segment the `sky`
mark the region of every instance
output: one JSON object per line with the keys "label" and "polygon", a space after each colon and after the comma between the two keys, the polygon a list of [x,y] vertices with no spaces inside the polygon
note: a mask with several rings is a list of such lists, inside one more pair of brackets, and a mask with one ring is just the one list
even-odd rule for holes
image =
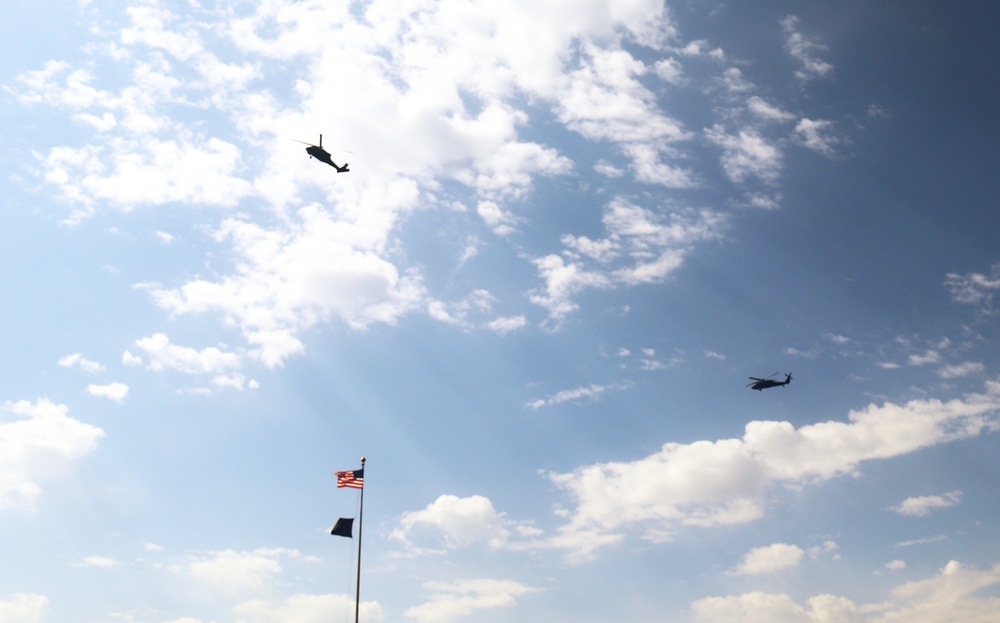
{"label": "sky", "polygon": [[[365,622],[913,623],[1000,622],[1000,252],[998,83],[994,3],[628,0],[198,1],[11,0],[3,6],[0,108],[3,124],[0,230],[0,623],[252,623],[353,621],[357,545],[361,541],[360,619]],[[359,468],[366,457],[364,491],[337,488],[332,472]],[[304,153],[321,136],[343,174]],[[789,385],[752,392],[749,378],[790,374]],[[352,539],[328,534],[338,517],[357,517]]]}

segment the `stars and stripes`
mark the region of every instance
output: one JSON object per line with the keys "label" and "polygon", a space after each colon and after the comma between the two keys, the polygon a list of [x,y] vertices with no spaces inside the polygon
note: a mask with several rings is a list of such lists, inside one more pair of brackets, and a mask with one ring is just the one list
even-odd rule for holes
{"label": "stars and stripes", "polygon": [[363,476],[364,468],[356,470],[336,472],[334,473],[337,477],[337,488],[350,488],[363,489]]}

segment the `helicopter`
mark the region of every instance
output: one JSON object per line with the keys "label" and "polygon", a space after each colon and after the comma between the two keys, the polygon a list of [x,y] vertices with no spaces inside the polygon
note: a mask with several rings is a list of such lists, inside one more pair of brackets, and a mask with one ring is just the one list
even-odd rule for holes
{"label": "helicopter", "polygon": [[310,156],[310,158],[314,157],[319,160],[335,168],[338,173],[349,172],[347,161],[343,166],[337,165],[332,159],[331,154],[322,147],[322,133],[319,136],[319,145],[314,145],[308,142],[291,139],[307,145],[306,151]]}
{"label": "helicopter", "polygon": [[753,390],[761,391],[768,388],[788,385],[792,379],[792,373],[787,373],[784,381],[778,381],[771,378],[779,373],[775,373],[765,378],[749,377],[752,382],[745,385]]}

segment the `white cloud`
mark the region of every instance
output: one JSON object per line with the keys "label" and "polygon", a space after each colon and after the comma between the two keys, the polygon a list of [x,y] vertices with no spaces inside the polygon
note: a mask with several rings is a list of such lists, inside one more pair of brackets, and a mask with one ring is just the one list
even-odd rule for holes
{"label": "white cloud", "polygon": [[[610,142],[619,160],[594,164],[610,176],[630,171],[638,182],[690,189],[702,183],[688,165],[698,134],[660,110],[656,93],[646,86],[652,73],[678,88],[685,88],[684,63],[695,56],[723,61],[722,51],[700,41],[671,50],[675,56],[647,66],[624,42],[663,51],[678,35],[665,5],[654,0],[598,0],[539,7],[523,2],[429,3],[400,11],[391,3],[375,0],[367,5],[363,22],[340,6],[271,3],[238,9],[217,29],[206,11],[176,12],[153,5],[127,8],[128,26],[92,49],[87,71],[62,62],[19,75],[11,91],[26,105],[50,105],[85,115],[98,130],[86,146],[51,148],[44,156],[45,177],[75,209],[68,220],[76,222],[108,204],[121,208],[179,202],[226,208],[262,201],[274,210],[274,219],[237,215],[222,222],[215,241],[231,250],[230,265],[209,276],[149,289],[156,303],[174,315],[215,312],[240,329],[252,355],[271,367],[305,350],[299,332],[317,323],[340,320],[359,330],[429,307],[421,272],[405,266],[405,252],[395,234],[402,217],[413,210],[451,206],[456,202],[443,187],[462,186],[488,225],[501,236],[513,236],[526,219],[516,208],[539,177],[571,174],[577,165],[553,147],[520,137],[538,107],[555,111],[552,121],[594,143]],[[707,210],[635,206],[633,213],[659,228],[653,235],[614,232],[590,245],[584,236],[564,238],[566,256],[538,250],[534,259],[541,285],[528,289],[529,300],[544,307],[555,324],[577,308],[574,296],[583,290],[661,282],[680,266],[692,246],[717,236],[724,217]],[[290,140],[332,116],[342,121],[337,140],[365,147],[365,161],[348,176],[323,176]],[[733,179],[774,182],[781,167],[780,149],[752,127],[730,136],[717,131],[727,172]],[[231,122],[231,136],[207,136],[175,119],[178,108],[195,117],[212,115]],[[297,57],[308,59],[307,70],[280,78],[292,86],[292,95],[268,89],[269,69]],[[783,120],[788,113],[758,97],[748,103],[758,119]],[[208,51],[219,38],[238,48],[240,63],[225,63]],[[289,216],[305,192],[324,192],[327,209],[313,205]],[[517,315],[476,324],[491,330],[510,331],[522,321]],[[575,253],[609,265],[599,271],[569,256]],[[755,193],[749,202],[772,207],[776,196]],[[729,90],[736,89],[739,69],[727,68]],[[681,238],[656,238],[674,230]],[[117,71],[124,59],[131,73]],[[113,59],[115,71],[100,71]]]}
{"label": "white cloud", "polygon": [[894,547],[910,547],[918,545],[941,542],[947,540],[948,537],[944,535],[938,535],[936,536],[904,541],[894,544]]}
{"label": "white cloud", "polygon": [[516,598],[539,590],[511,580],[481,579],[465,579],[452,582],[427,582],[424,588],[432,592],[429,602],[407,609],[403,615],[415,619],[421,623],[443,623],[459,617],[465,617],[479,610],[516,606]]}
{"label": "white cloud", "polygon": [[143,359],[139,356],[135,355],[129,351],[123,351],[122,360],[122,364],[131,367],[135,367],[143,365]]}
{"label": "white cloud", "polygon": [[740,621],[744,623],[854,623],[859,620],[859,611],[857,606],[847,598],[830,595],[822,595],[809,598],[805,607],[797,605],[788,595],[778,595],[759,592],[752,592],[737,596],[704,598],[693,603],[692,608],[698,621],[705,623],[728,623],[734,621]]}
{"label": "white cloud", "polygon": [[129,387],[122,383],[114,382],[104,385],[89,384],[87,388],[88,395],[107,398],[122,404],[129,393]]}
{"label": "white cloud", "polygon": [[508,235],[516,231],[514,226],[519,220],[510,213],[502,209],[499,205],[492,201],[481,201],[477,207],[477,212],[494,233],[500,236]]}
{"label": "white cloud", "polygon": [[885,568],[891,571],[901,570],[907,568],[907,565],[905,561],[896,559],[886,563]]}
{"label": "white cloud", "polygon": [[929,349],[921,354],[913,354],[908,357],[907,365],[916,366],[920,366],[938,363],[942,360],[941,353],[934,349]]}
{"label": "white cloud", "polygon": [[560,391],[550,397],[543,399],[539,399],[529,402],[527,406],[536,410],[540,408],[569,402],[592,401],[599,400],[606,392],[626,389],[630,385],[623,383],[614,383],[616,384],[603,385],[593,384]]}
{"label": "white cloud", "polygon": [[495,510],[490,500],[478,495],[462,498],[451,495],[442,495],[423,510],[403,513],[398,526],[392,533],[393,538],[409,543],[428,530],[447,548],[467,547],[476,543],[485,543],[494,548],[502,547],[507,541],[514,523]]}
{"label": "white cloud", "polygon": [[933,509],[946,508],[958,504],[961,498],[961,491],[953,491],[943,495],[939,495],[912,497],[907,498],[897,506],[891,509],[902,515],[922,517],[928,515]]}
{"label": "white cloud", "polygon": [[242,594],[259,592],[272,585],[283,570],[281,559],[298,559],[302,557],[297,550],[277,548],[238,552],[231,550],[217,551],[194,557],[183,563],[172,566],[174,572],[187,574],[218,589],[234,594]]}
{"label": "white cloud", "polygon": [[959,364],[948,365],[944,366],[938,370],[938,374],[941,378],[948,379],[961,378],[982,373],[986,370],[984,364],[970,361]]}
{"label": "white cloud", "polygon": [[746,523],[764,516],[766,491],[775,484],[802,485],[856,472],[862,462],[899,456],[921,448],[979,434],[997,427],[993,415],[1000,407],[1000,383],[988,383],[986,394],[973,394],[960,401],[921,400],[900,405],[888,403],[850,412],[848,422],[826,421],[797,428],[788,422],[754,421],[747,424],[743,438],[665,444],[660,451],[637,461],[604,463],[584,466],[569,473],[551,473],[548,478],[571,496],[575,507],[567,511],[568,523],[559,528],[567,542],[580,543],[574,536],[597,533],[617,538],[631,525],[646,530],[670,530],[675,525],[712,526]]}
{"label": "white cloud", "polygon": [[654,65],[654,70],[659,77],[666,82],[672,84],[680,84],[683,80],[683,67],[680,62],[673,58],[668,58],[657,61]]}
{"label": "white cloud", "polygon": [[[288,621],[299,623],[325,623],[332,620],[341,620],[346,612],[353,614],[355,601],[353,596],[338,594],[295,594],[278,603],[273,603],[263,599],[253,599],[239,603],[233,609],[241,622],[252,623],[282,623]],[[368,623],[382,621],[385,617],[381,605],[376,602],[362,601],[359,606],[359,619]]]}
{"label": "white cloud", "polygon": [[718,238],[726,223],[724,216],[708,210],[672,209],[668,206],[660,210],[642,207],[619,197],[605,204],[602,222],[608,237],[597,240],[565,234],[561,239],[567,250],[562,256],[553,254],[533,260],[545,284],[544,289],[534,289],[529,297],[532,302],[547,309],[550,318],[558,322],[578,308],[574,296],[587,289],[607,289],[620,286],[627,287],[662,281],[681,265],[686,254],[695,243]]}
{"label": "white cloud", "polygon": [[419,275],[401,274],[399,269],[380,255],[385,233],[370,231],[363,222],[375,214],[357,215],[361,222],[338,218],[315,205],[299,211],[296,219],[272,229],[237,219],[226,220],[216,237],[233,244],[240,259],[236,273],[216,281],[194,280],[174,289],[151,288],[151,293],[157,304],[175,314],[195,313],[218,310],[240,326],[247,341],[257,347],[257,356],[268,366],[280,365],[283,359],[304,349],[294,333],[319,322],[338,318],[354,328],[362,329],[375,322],[394,324],[401,315],[416,309],[425,295]]}
{"label": "white cloud", "polygon": [[8,599],[4,600],[0,599],[0,623],[40,623],[48,612],[49,599],[45,595],[22,593],[15,593]]}
{"label": "white cloud", "polygon": [[81,566],[95,567],[107,569],[112,569],[117,567],[120,563],[116,559],[103,556],[87,556],[80,563]]}
{"label": "white cloud", "polygon": [[[215,347],[208,347],[199,351],[193,348],[180,346],[171,343],[168,337],[161,332],[154,335],[136,340],[135,345],[144,351],[149,359],[148,367],[155,371],[174,370],[189,374],[216,373],[240,366],[239,354],[225,352]],[[134,361],[134,357],[128,357],[128,361]]]}
{"label": "white cloud", "polygon": [[259,388],[259,383],[253,379],[247,380],[243,374],[236,373],[227,375],[218,375],[212,378],[213,385],[222,388],[234,389],[238,391],[251,390],[255,390]]}
{"label": "white cloud", "polygon": [[945,285],[951,292],[953,299],[957,302],[965,304],[984,305],[988,306],[991,302],[994,291],[1000,290],[1000,263],[992,264],[990,274],[978,273],[969,273],[962,275],[955,273],[950,273],[946,275]]}
{"label": "white cloud", "polygon": [[559,255],[552,254],[533,260],[545,284],[544,289],[534,291],[529,297],[532,302],[547,309],[551,318],[559,320],[578,309],[578,304],[573,301],[575,295],[587,288],[608,288],[612,283],[605,274],[586,270],[581,264],[573,262],[568,263]]}
{"label": "white cloud", "polygon": [[786,48],[792,56],[800,65],[800,69],[795,72],[797,78],[804,81],[828,76],[834,69],[832,64],[816,58],[815,53],[825,51],[827,47],[809,38],[797,31],[799,20],[796,16],[788,16],[782,20],[781,24],[786,37]]}
{"label": "white cloud", "polygon": [[780,122],[788,122],[795,119],[795,115],[783,110],[777,106],[770,103],[758,96],[752,96],[747,101],[747,108],[753,115],[765,121]]}
{"label": "white cloud", "polygon": [[731,572],[737,575],[753,575],[778,571],[797,566],[805,554],[804,550],[798,546],[781,543],[776,543],[772,545],[751,549],[743,558],[739,566]]}
{"label": "white cloud", "polygon": [[[465,299],[451,303],[440,301],[432,301],[428,303],[428,312],[431,317],[442,322],[471,329],[475,324],[472,319],[476,315],[490,314],[496,299],[490,292],[484,289],[477,289],[468,295]],[[505,324],[501,322],[499,326]]]}
{"label": "white cloud", "polygon": [[813,120],[804,118],[799,121],[794,130],[794,138],[798,144],[826,157],[832,157],[837,154],[835,146],[844,140],[832,134],[833,123],[827,120]]}
{"label": "white cloud", "polygon": [[745,128],[738,131],[736,135],[727,133],[722,126],[716,125],[705,130],[708,140],[722,148],[721,164],[728,178],[735,183],[742,183],[753,177],[767,184],[775,184],[783,167],[783,156],[778,146],[769,141],[756,130],[752,128]]}
{"label": "white cloud", "polygon": [[234,206],[251,191],[250,183],[233,175],[240,164],[238,147],[215,138],[207,138],[203,143],[195,139],[181,141],[149,139],[140,144],[119,147],[123,152],[106,156],[107,162],[102,159],[103,153],[92,148],[53,150],[44,161],[50,181],[59,180],[64,199],[80,202],[83,206],[66,221],[74,224],[93,212],[95,204],[113,204],[127,210],[142,204],[160,205],[181,202],[227,207]]}
{"label": "white cloud", "polygon": [[58,361],[58,365],[69,368],[76,366],[89,373],[97,373],[105,371],[105,367],[99,363],[86,359],[81,353],[76,353],[62,357]]}
{"label": "white cloud", "polygon": [[[1000,564],[986,570],[969,569],[952,559],[935,577],[906,583],[893,589],[887,599],[873,604],[858,604],[845,597],[827,594],[809,597],[801,607],[789,595],[754,592],[724,597],[710,597],[695,601],[691,606],[699,623],[727,623],[731,621],[750,623],[856,623],[862,620],[872,623],[942,623],[959,620],[965,623],[993,623],[1000,608],[1000,598],[990,595],[992,588],[1000,584]],[[907,567],[902,561],[892,561],[886,568],[897,570]]]}
{"label": "white cloud", "polygon": [[101,429],[68,417],[68,407],[39,398],[35,403],[24,401],[2,403],[0,412],[13,415],[0,421],[0,437],[4,442],[0,448],[0,511],[8,509],[32,509],[35,500],[42,492],[41,483],[66,476],[76,461],[90,453],[104,433]]}
{"label": "white cloud", "polygon": [[522,329],[527,325],[527,319],[522,315],[514,316],[500,317],[487,322],[486,327],[491,330],[497,333],[508,333]]}
{"label": "white cloud", "polygon": [[839,554],[834,553],[839,549],[839,545],[835,541],[827,540],[822,543],[821,545],[809,547],[807,551],[808,554],[811,558],[816,559],[822,554],[827,553],[833,554],[833,559],[839,559]]}

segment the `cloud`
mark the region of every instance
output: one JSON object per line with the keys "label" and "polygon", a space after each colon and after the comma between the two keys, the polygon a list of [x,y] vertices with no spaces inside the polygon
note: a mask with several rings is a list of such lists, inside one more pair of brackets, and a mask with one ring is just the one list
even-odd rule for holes
{"label": "cloud", "polygon": [[[227,219],[217,234],[219,241],[231,241],[240,259],[236,273],[217,280],[197,279],[173,289],[149,287],[155,303],[175,315],[219,311],[241,328],[244,336],[256,348],[255,355],[268,366],[279,366],[286,357],[301,352],[304,347],[295,336],[296,332],[320,322],[338,319],[357,329],[363,329],[373,323],[393,324],[403,315],[417,308],[426,296],[421,279],[416,273],[401,274],[397,267],[378,254],[384,242],[380,235],[375,240],[361,223],[344,221],[315,205],[298,210],[297,217],[272,229],[239,219]],[[235,366],[237,355],[228,355]]]}
{"label": "cloud", "polygon": [[174,565],[170,568],[177,573],[184,573],[227,593],[236,594],[257,593],[272,585],[283,569],[280,559],[302,559],[301,554],[296,550],[277,548],[238,552],[228,549],[191,557],[188,561]]}
{"label": "cloud", "polygon": [[77,461],[94,450],[98,440],[105,435],[101,429],[68,417],[69,408],[42,398],[33,403],[27,401],[7,402],[0,405],[0,415],[9,414],[0,421],[0,437],[4,442],[0,449],[0,511],[8,509],[30,510],[42,490],[41,483],[66,476]]}
{"label": "cloud", "polygon": [[856,472],[862,462],[900,456],[928,446],[973,436],[998,427],[993,415],[1000,409],[1000,383],[987,383],[987,393],[969,395],[961,401],[918,400],[899,405],[890,403],[850,412],[847,422],[826,421],[797,428],[788,422],[754,421],[747,424],[743,438],[664,444],[660,451],[637,461],[602,463],[580,467],[569,473],[549,473],[550,480],[569,495],[574,505],[564,513],[569,521],[559,529],[566,543],[586,543],[585,535],[602,534],[613,540],[631,527],[639,528],[652,538],[679,525],[708,527],[738,524],[757,520],[765,514],[765,495],[773,485],[801,486]]}
{"label": "cloud", "polygon": [[736,596],[703,598],[691,604],[697,621],[704,623],[729,623],[733,621],[748,623],[857,623],[860,613],[858,606],[846,598],[832,595],[821,595],[808,598],[804,606],[797,605],[789,595],[752,592]]}
{"label": "cloud", "polygon": [[719,124],[705,130],[706,138],[723,149],[721,164],[726,175],[733,183],[742,183],[751,178],[755,178],[766,184],[772,185],[776,183],[783,168],[783,154],[775,143],[771,142],[756,130],[748,127],[737,131],[735,135],[729,133]]}
{"label": "cloud", "polygon": [[786,37],[786,49],[801,67],[794,74],[799,80],[806,81],[817,78],[824,78],[834,71],[834,65],[816,58],[815,53],[825,51],[827,47],[810,39],[798,31],[799,18],[794,16],[788,16],[781,21],[781,25]]}
{"label": "cloud", "polygon": [[990,274],[980,273],[969,273],[962,275],[955,273],[947,273],[944,285],[950,290],[953,300],[959,303],[973,305],[979,305],[987,307],[991,304],[994,292],[1000,289],[1000,262],[991,266]]}
{"label": "cloud", "polygon": [[442,322],[470,330],[481,327],[499,334],[503,334],[519,330],[527,325],[527,320],[523,315],[500,317],[491,317],[496,299],[490,292],[484,289],[476,289],[461,301],[447,302],[434,300],[429,302],[427,308],[428,314],[433,318]]}
{"label": "cloud", "polygon": [[[277,604],[263,599],[253,599],[239,603],[233,609],[239,620],[256,623],[281,623],[287,621],[295,621],[299,623],[322,623],[343,618],[345,611],[353,614],[355,599],[351,596],[340,594],[300,594],[292,595]],[[376,602],[362,601],[359,606],[359,618],[364,621],[382,621],[385,617],[381,605]]]}
{"label": "cloud", "polygon": [[[240,357],[234,353],[228,353],[214,347],[208,347],[199,351],[193,348],[180,346],[170,343],[169,337],[161,332],[135,341],[135,345],[145,352],[149,360],[148,368],[155,371],[173,370],[189,374],[217,373],[240,365]],[[134,362],[135,358],[126,352],[123,361]]]}
{"label": "cloud", "polygon": [[681,265],[685,256],[696,243],[719,238],[727,220],[723,215],[708,210],[674,209],[669,206],[650,208],[640,206],[622,197],[617,197],[604,206],[602,220],[607,236],[598,240],[566,234],[561,239],[566,248],[562,255],[552,254],[533,260],[545,285],[529,293],[530,301],[547,309],[551,320],[560,321],[579,308],[573,298],[586,289],[606,289],[662,282]]}
{"label": "cloud", "polygon": [[486,323],[486,328],[501,334],[508,333],[519,330],[527,326],[527,321],[526,317],[522,315],[514,316],[498,317]]}
{"label": "cloud", "polygon": [[777,106],[770,103],[758,96],[752,96],[746,101],[747,109],[756,117],[766,121],[775,122],[789,122],[795,119],[795,115],[783,110]]}
{"label": "cloud", "polygon": [[0,600],[0,622],[19,623],[40,623],[48,612],[49,599],[45,595],[22,593],[14,593],[8,600]]}
{"label": "cloud", "polygon": [[894,544],[894,547],[909,547],[917,545],[921,545],[945,541],[948,537],[944,535],[938,535],[936,536],[904,541]]}
{"label": "cloud", "polygon": [[582,386],[566,390],[562,390],[547,398],[543,399],[539,399],[529,402],[527,406],[535,410],[545,407],[570,402],[597,401],[607,392],[612,391],[620,391],[630,386],[625,383],[615,383],[617,384],[603,385],[591,384],[586,386]]}
{"label": "cloud", "polygon": [[754,592],[724,597],[712,597],[696,600],[691,606],[698,622],[705,623],[720,623],[734,621],[750,623],[855,623],[862,620],[872,623],[941,623],[958,619],[966,623],[992,623],[1000,606],[1000,598],[989,595],[990,589],[1000,584],[1000,563],[987,570],[969,569],[952,559],[935,577],[903,584],[893,589],[887,599],[875,604],[858,604],[845,597],[833,595],[817,595],[807,599],[804,606],[797,604],[789,595]]}
{"label": "cloud", "polygon": [[62,357],[58,361],[58,365],[68,368],[76,366],[88,373],[97,373],[105,371],[105,367],[99,363],[87,359],[79,353],[76,353]]}
{"label": "cloud", "polygon": [[944,366],[937,371],[938,375],[944,379],[950,379],[961,378],[978,374],[985,372],[985,367],[983,363],[970,361],[959,364],[952,364]]}
{"label": "cloud", "polygon": [[914,497],[907,498],[897,506],[891,509],[902,515],[921,517],[928,515],[933,509],[946,508],[958,504],[961,498],[962,491],[953,491],[943,495],[938,495]]}
{"label": "cloud", "polygon": [[80,566],[95,567],[107,569],[112,569],[120,565],[119,561],[113,558],[101,556],[87,556],[81,561]]}
{"label": "cloud", "polygon": [[459,617],[465,617],[479,610],[511,607],[516,604],[516,598],[539,590],[511,580],[481,579],[465,579],[452,582],[426,582],[423,587],[432,592],[429,602],[407,609],[403,615],[415,619],[421,623],[443,623]]}
{"label": "cloud", "polygon": [[794,130],[794,138],[797,144],[826,157],[832,157],[837,155],[835,146],[844,140],[831,134],[833,123],[827,120],[813,120],[804,118],[799,121]]}
{"label": "cloud", "polygon": [[122,404],[129,393],[129,387],[122,383],[114,382],[106,385],[89,384],[87,388],[88,395],[107,398]]}
{"label": "cloud", "polygon": [[466,547],[479,543],[486,543],[492,548],[504,547],[512,533],[525,534],[534,532],[530,526],[507,519],[505,514],[497,512],[489,499],[478,495],[462,498],[451,495],[442,495],[422,510],[403,514],[396,529],[392,533],[391,537],[410,544],[416,539],[429,537],[439,541],[446,548]]}
{"label": "cloud", "polygon": [[731,572],[736,575],[754,575],[773,572],[797,566],[805,554],[804,550],[798,546],[781,543],[776,543],[771,545],[752,549],[743,558],[742,563]]}
{"label": "cloud", "polygon": [[[656,201],[639,192],[621,196],[605,204],[602,235],[567,233],[559,237],[563,247],[526,249],[520,242],[532,221],[527,200],[539,180],[596,168],[616,180],[683,189],[703,188],[706,176],[696,171],[705,139],[721,148],[720,164],[729,179],[742,187],[741,204],[776,209],[787,134],[764,131],[794,119],[784,106],[750,94],[757,88],[735,67],[725,67],[725,53],[705,41],[683,42],[664,2],[595,0],[537,8],[529,3],[426,3],[400,11],[391,1],[375,0],[365,5],[364,20],[338,6],[269,3],[237,7],[222,21],[207,7],[174,12],[155,4],[125,8],[119,31],[105,28],[80,65],[57,61],[18,76],[9,90],[22,104],[67,110],[85,129],[85,145],[55,146],[40,154],[39,176],[71,206],[68,222],[77,222],[108,206],[121,210],[172,203],[216,208],[203,217],[221,249],[208,275],[188,275],[169,284],[145,285],[154,303],[173,316],[212,313],[239,331],[247,347],[239,351],[271,368],[305,351],[301,332],[319,323],[343,322],[356,331],[397,321],[423,309],[456,326],[506,332],[525,326],[528,317],[518,314],[467,322],[426,285],[422,266],[408,259],[403,224],[415,212],[476,205],[476,218],[516,248],[518,257],[534,267],[533,283],[519,290],[549,315],[542,325],[557,326],[578,308],[577,296],[588,290],[633,287],[667,280],[697,245],[719,238],[728,218],[716,210]],[[290,140],[332,118],[340,119],[337,143],[364,146],[363,164],[344,177],[313,166]],[[710,98],[712,122],[689,126],[662,110],[662,88],[689,90]],[[810,76],[828,71],[816,55],[824,47],[798,33],[796,17],[783,22],[790,52]],[[828,121],[801,120],[796,136],[806,147],[827,153],[835,143]],[[554,142],[569,133],[604,150],[598,162],[574,162]],[[686,73],[687,64],[707,62],[713,75],[696,80]],[[240,61],[227,63],[209,51],[222,44]],[[210,136],[199,129],[208,118],[216,130]],[[647,64],[648,50],[667,57]]]}
{"label": "cloud", "polygon": [[512,233],[516,231],[515,226],[519,220],[509,212],[503,210],[499,205],[492,201],[481,201],[477,207],[477,212],[494,233],[500,236],[504,236]]}
{"label": "cloud", "polygon": [[247,380],[243,374],[236,373],[227,375],[217,375],[213,377],[212,382],[216,387],[234,389],[238,391],[251,390],[255,390],[259,388],[259,383],[253,379]]}

